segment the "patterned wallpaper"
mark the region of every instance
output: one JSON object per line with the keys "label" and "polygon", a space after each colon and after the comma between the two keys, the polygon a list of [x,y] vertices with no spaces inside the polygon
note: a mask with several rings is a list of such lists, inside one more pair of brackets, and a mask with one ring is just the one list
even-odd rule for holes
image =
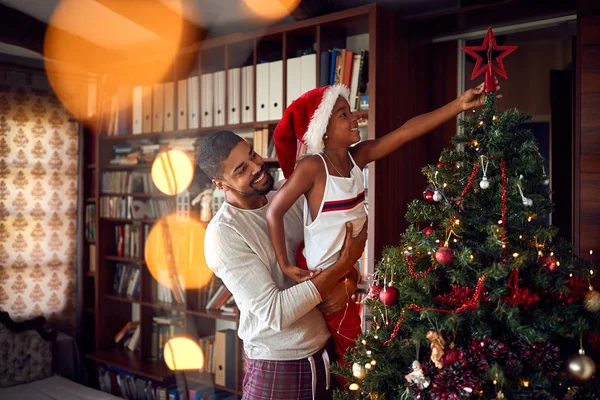
{"label": "patterned wallpaper", "polygon": [[68,332],[73,329],[75,317],[76,277],[77,178],[78,170],[78,126],[76,122],[69,122],[69,115],[57,99],[46,93],[24,88],[0,87],[0,309],[8,312],[14,319],[19,320],[41,315],[45,316],[51,324]]}

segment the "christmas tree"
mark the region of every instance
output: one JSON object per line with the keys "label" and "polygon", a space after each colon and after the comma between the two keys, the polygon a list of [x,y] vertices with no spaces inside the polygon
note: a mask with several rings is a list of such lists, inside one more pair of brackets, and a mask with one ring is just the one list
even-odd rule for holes
{"label": "christmas tree", "polygon": [[[335,393],[335,399],[538,399],[600,399],[600,391],[594,379],[595,363],[590,356],[598,342],[597,330],[600,294],[592,288],[593,268],[590,262],[575,255],[570,244],[560,239],[546,218],[552,210],[546,165],[533,134],[522,126],[530,117],[515,109],[501,112],[497,109],[493,73],[506,77],[501,60],[516,47],[496,45],[491,28],[482,46],[464,49],[479,58],[473,75],[486,72],[486,94],[482,110],[461,121],[463,130],[452,139],[456,148],[443,150],[438,164],[427,166],[422,170],[429,183],[423,199],[412,201],[405,216],[410,225],[398,246],[384,250],[366,300],[372,326],[346,354],[350,368],[335,367],[333,371],[347,379],[348,387]],[[488,64],[481,68],[482,58],[473,50],[487,50]],[[498,66],[491,63],[494,53]]]}

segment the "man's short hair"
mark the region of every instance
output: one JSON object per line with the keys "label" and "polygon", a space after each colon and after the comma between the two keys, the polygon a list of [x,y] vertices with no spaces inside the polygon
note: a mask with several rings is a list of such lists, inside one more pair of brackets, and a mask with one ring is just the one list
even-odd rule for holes
{"label": "man's short hair", "polygon": [[197,163],[201,170],[207,175],[209,179],[221,179],[223,170],[223,163],[227,158],[234,147],[244,139],[233,132],[224,130],[212,133],[206,136],[200,140],[197,155]]}

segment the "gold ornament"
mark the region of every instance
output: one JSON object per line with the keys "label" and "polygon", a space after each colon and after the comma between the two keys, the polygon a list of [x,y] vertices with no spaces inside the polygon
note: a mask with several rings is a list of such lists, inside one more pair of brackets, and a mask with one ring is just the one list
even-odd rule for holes
{"label": "gold ornament", "polygon": [[585,351],[583,349],[579,349],[579,354],[572,357],[567,361],[567,367],[568,371],[573,378],[581,381],[585,381],[591,379],[595,373],[596,369],[595,363],[589,356],[585,355]]}
{"label": "gold ornament", "polygon": [[583,301],[583,305],[585,309],[589,312],[595,313],[600,311],[600,293],[594,290],[591,286],[589,291],[585,294]]}
{"label": "gold ornament", "polygon": [[435,366],[439,369],[443,368],[442,357],[443,359],[445,341],[437,332],[433,331],[429,331],[426,336],[426,337],[431,343],[430,347],[432,352],[431,355],[431,359]]}

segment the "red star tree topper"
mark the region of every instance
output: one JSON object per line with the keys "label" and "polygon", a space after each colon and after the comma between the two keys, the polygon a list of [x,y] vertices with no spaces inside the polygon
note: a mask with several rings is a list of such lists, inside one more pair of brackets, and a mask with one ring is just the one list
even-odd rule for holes
{"label": "red star tree topper", "polygon": [[[484,40],[481,46],[463,46],[462,49],[477,60],[471,78],[473,80],[483,73],[486,72],[485,81],[485,92],[495,92],[494,73],[508,80],[503,61],[504,58],[516,50],[519,46],[513,45],[499,46],[496,42],[494,34],[490,26]],[[478,52],[486,51],[487,56],[487,62],[482,66],[483,58]],[[492,60],[494,51],[501,52],[495,58],[496,66]]]}

